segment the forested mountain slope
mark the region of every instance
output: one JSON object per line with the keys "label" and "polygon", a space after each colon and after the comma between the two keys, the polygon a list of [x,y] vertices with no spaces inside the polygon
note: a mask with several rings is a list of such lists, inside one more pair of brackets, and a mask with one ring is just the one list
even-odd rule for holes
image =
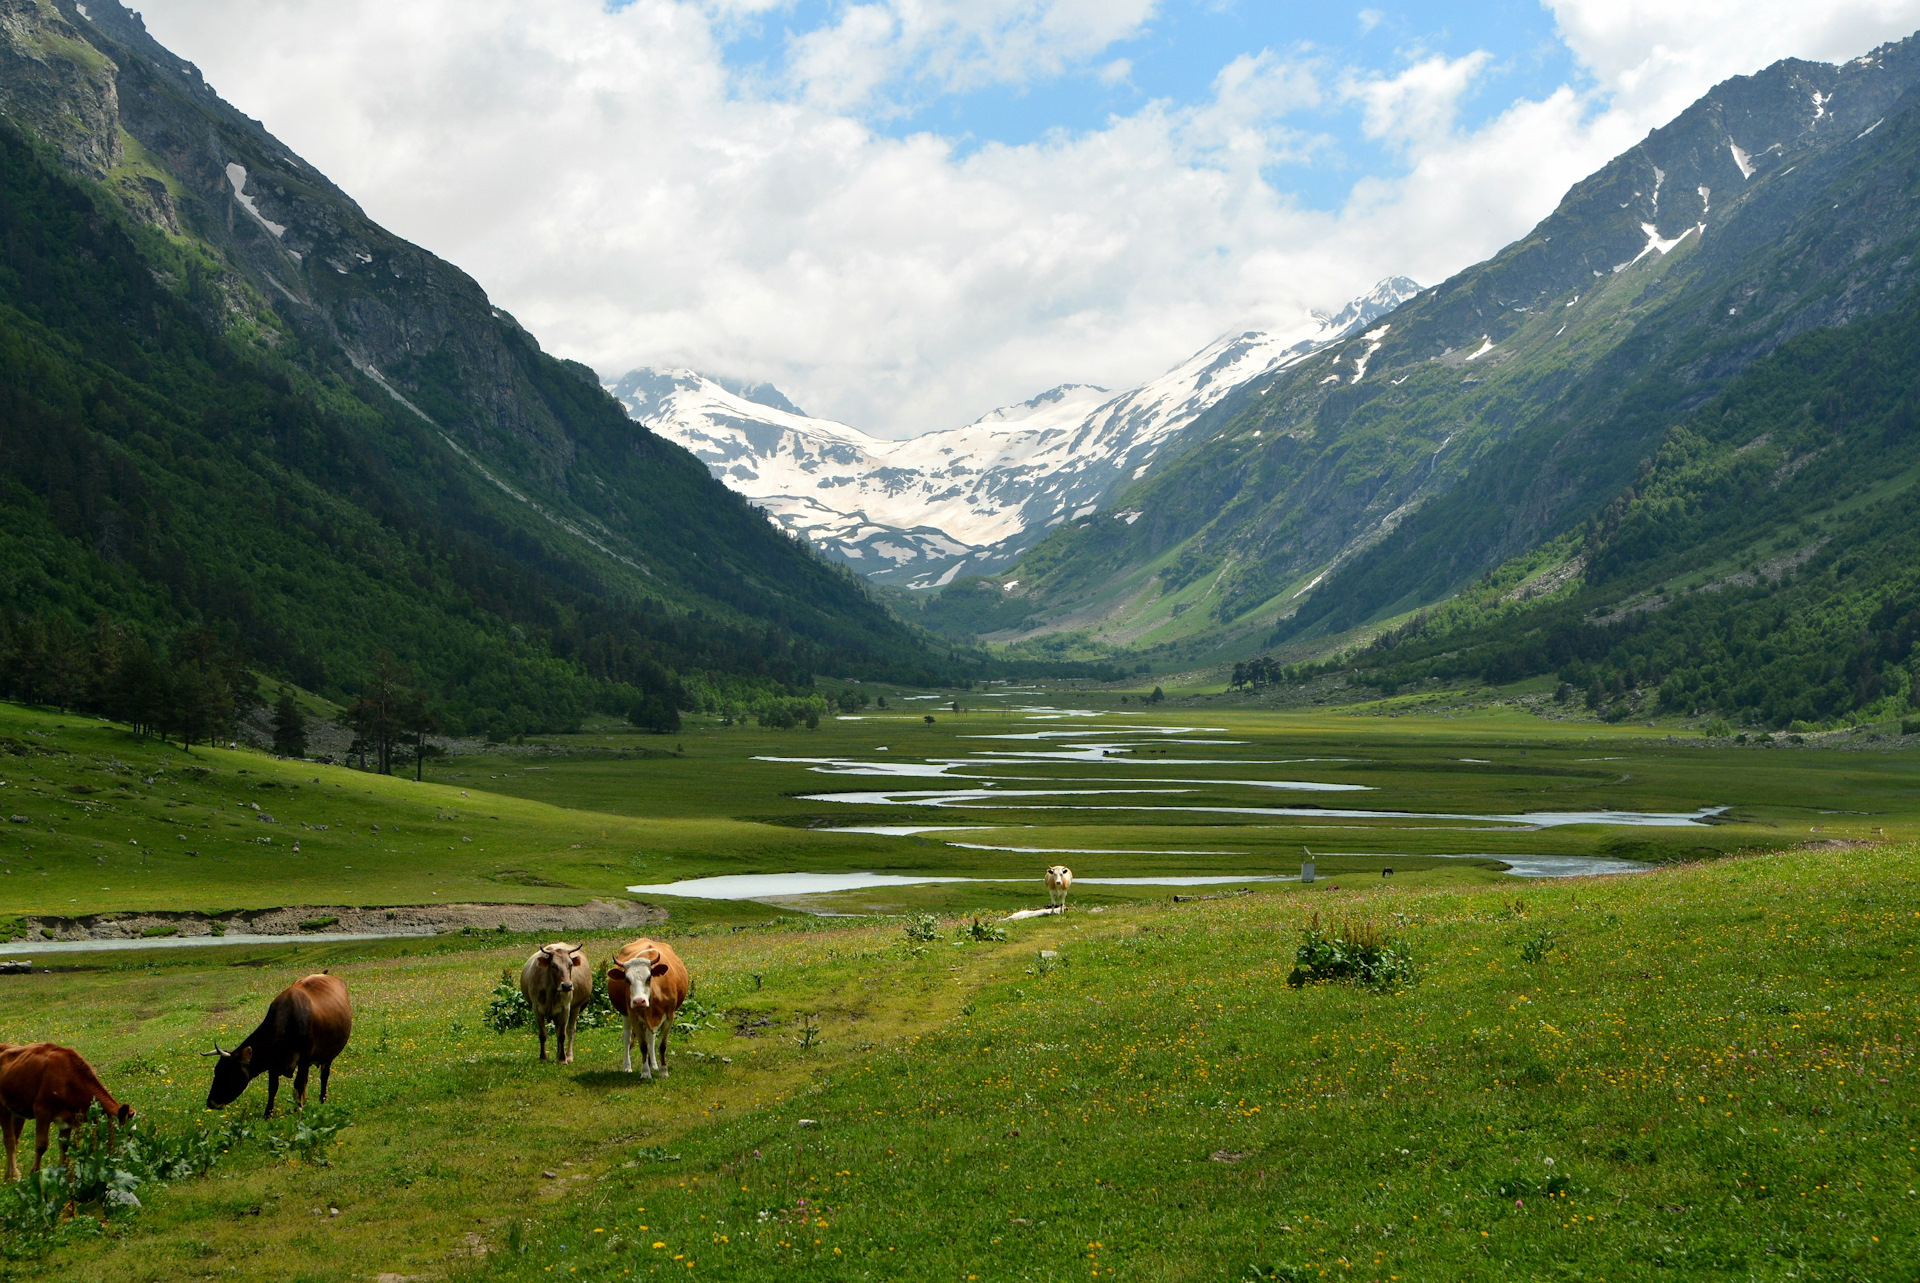
{"label": "forested mountain slope", "polygon": [[586,368],[551,358],[464,273],[374,225],[346,195],[221,99],[119,4],[0,0],[0,631],[12,657],[4,679],[18,693],[69,700],[130,644],[177,666],[186,651],[220,651],[222,673],[248,663],[344,699],[360,690],[384,651],[410,669],[453,729],[511,731],[566,724],[588,708],[664,710],[714,686],[804,684],[818,669],[926,671],[928,653],[849,576],[775,528],[683,450],[632,423]]}
{"label": "forested mountain slope", "polygon": [[1920,300],[1912,291],[1888,313],[1793,339],[1668,432],[1627,489],[1581,528],[1491,572],[1445,605],[1408,621],[1337,667],[1362,686],[1385,694],[1465,677],[1498,682],[1557,674],[1560,696],[1615,719],[1659,712],[1725,715],[1744,725],[1783,729],[1920,712]]}
{"label": "forested mountain slope", "polygon": [[1839,67],[1791,60],[1724,84],[1567,194],[1560,207],[1522,240],[1390,313],[1362,337],[1244,390],[1195,426],[1155,472],[1115,499],[1113,510],[1061,528],[997,581],[1017,581],[997,615],[1005,637],[1078,628],[1192,660],[1333,633],[1437,601],[1497,566],[1575,528],[1619,496],[1668,430],[1794,336],[1886,311],[1910,292],[1920,199],[1910,159],[1919,127],[1911,91],[1920,74],[1920,40],[1906,40]]}

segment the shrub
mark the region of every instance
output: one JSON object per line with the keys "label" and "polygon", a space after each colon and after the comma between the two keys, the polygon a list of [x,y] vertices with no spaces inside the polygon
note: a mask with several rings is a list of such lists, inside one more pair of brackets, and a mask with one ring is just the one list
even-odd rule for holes
{"label": "shrub", "polygon": [[[676,1014],[674,1025],[674,1033],[683,1035],[713,1026],[718,1023],[716,1018],[722,1013],[705,1005],[690,994]],[[607,1003],[611,1010],[610,998]]]}
{"label": "shrub", "polygon": [[72,1135],[67,1164],[58,1163],[56,1150],[50,1150],[46,1166],[18,1182],[0,1187],[0,1256],[17,1259],[43,1256],[71,1237],[98,1232],[103,1222],[138,1211],[143,1204],[137,1191],[157,1183],[187,1179],[207,1172],[235,1145],[252,1135],[252,1125],[234,1118],[178,1134],[150,1131],[140,1119],[117,1128],[113,1144],[108,1146],[104,1116],[94,1107]]}
{"label": "shrub", "polygon": [[1902,735],[1911,735],[1920,734],[1920,717],[1905,718],[1901,721],[1900,730]]}
{"label": "shrub", "polygon": [[531,1006],[521,991],[516,978],[508,971],[503,971],[501,978],[490,995],[482,1021],[499,1034],[527,1026],[532,1018]]}
{"label": "shrub", "polygon": [[1288,978],[1288,984],[1296,989],[1313,982],[1333,980],[1352,982],[1380,992],[1417,979],[1413,962],[1403,943],[1388,938],[1377,924],[1363,920],[1350,920],[1322,928],[1317,913],[1303,930],[1303,938],[1296,951],[1296,964]]}
{"label": "shrub", "polygon": [[1003,941],[1008,938],[1005,929],[974,917],[967,927],[961,929],[958,933],[962,939],[977,942]]}
{"label": "shrub", "polygon": [[267,1138],[268,1147],[277,1155],[290,1155],[319,1166],[327,1166],[326,1149],[339,1132],[350,1123],[350,1115],[338,1104],[312,1104],[294,1114],[292,1130],[287,1135],[269,1134]]}
{"label": "shrub", "polygon": [[[532,1019],[531,1005],[520,990],[517,973],[506,968],[489,996],[481,1022],[499,1034],[530,1026]],[[591,1001],[580,1013],[575,1027],[578,1032],[620,1023],[620,1017],[613,1007],[602,976],[596,976]],[[707,1009],[699,1007],[702,1018]]]}
{"label": "shrub", "polygon": [[1536,964],[1544,960],[1549,953],[1558,946],[1557,933],[1551,930],[1544,930],[1521,945],[1520,956],[1523,961],[1530,964]]}
{"label": "shrub", "polygon": [[910,916],[904,927],[905,936],[910,942],[923,943],[938,941],[940,933],[939,922],[936,916],[929,912]]}

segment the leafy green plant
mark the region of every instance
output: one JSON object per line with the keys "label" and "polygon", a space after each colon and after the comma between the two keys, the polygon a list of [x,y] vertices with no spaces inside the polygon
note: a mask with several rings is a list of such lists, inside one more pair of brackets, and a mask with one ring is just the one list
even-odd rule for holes
{"label": "leafy green plant", "polygon": [[1520,958],[1528,964],[1536,964],[1544,960],[1558,945],[1558,933],[1550,929],[1539,932],[1520,946]]}
{"label": "leafy green plant", "polygon": [[269,1148],[277,1155],[290,1156],[317,1166],[327,1166],[326,1150],[341,1130],[351,1123],[350,1115],[340,1105],[314,1103],[295,1113],[286,1133],[270,1132],[266,1138]]}
{"label": "leafy green plant", "polygon": [[1318,1283],[1323,1277],[1323,1272],[1310,1265],[1281,1264],[1265,1265],[1255,1263],[1249,1265],[1243,1277],[1243,1283],[1310,1283]]}
{"label": "leafy green plant", "polygon": [[117,1127],[110,1144],[105,1116],[94,1106],[83,1123],[74,1130],[63,1164],[52,1150],[45,1166],[16,1183],[0,1187],[0,1257],[29,1260],[46,1254],[70,1238],[97,1232],[102,1224],[142,1209],[141,1189],[206,1173],[238,1143],[252,1136],[252,1125],[236,1118],[178,1133],[151,1131],[139,1120]]}
{"label": "leafy green plant", "polygon": [[679,1034],[686,1034],[713,1027],[718,1023],[719,1011],[702,1003],[698,998],[689,995],[676,1014],[673,1030]]}
{"label": "leafy green plant", "polygon": [[1417,978],[1414,962],[1403,944],[1388,938],[1377,924],[1359,918],[1321,927],[1317,913],[1303,930],[1303,938],[1296,951],[1296,964],[1288,978],[1288,985],[1298,989],[1309,983],[1333,980],[1351,982],[1376,991],[1385,991],[1400,985],[1413,983]]}
{"label": "leafy green plant", "polygon": [[939,919],[929,912],[910,916],[903,929],[906,937],[911,942],[924,943],[938,941],[940,933]]}
{"label": "leafy green plant", "polygon": [[508,971],[503,971],[500,979],[489,996],[482,1022],[499,1034],[525,1027],[531,1022],[532,1012],[530,1004],[521,991],[516,978]]}
{"label": "leafy green plant", "polygon": [[968,926],[961,928],[958,934],[962,940],[973,942],[989,942],[1006,940],[1007,936],[1005,929],[976,917],[970,920]]}

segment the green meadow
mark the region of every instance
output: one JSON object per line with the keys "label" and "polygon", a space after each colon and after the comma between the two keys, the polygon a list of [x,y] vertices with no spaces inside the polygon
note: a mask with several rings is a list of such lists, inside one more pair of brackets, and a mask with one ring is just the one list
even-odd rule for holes
{"label": "green meadow", "polygon": [[[29,917],[149,909],[231,910],[293,904],[570,903],[714,875],[868,871],[986,879],[854,889],[772,903],[648,895],[695,976],[697,1003],[674,1041],[671,1078],[646,1083],[620,1073],[617,1028],[584,1032],[576,1065],[537,1064],[531,1033],[486,1027],[488,993],[543,937],[535,933],[38,954],[34,974],[0,976],[0,1039],[75,1045],[154,1136],[176,1140],[228,1125],[227,1150],[206,1173],[141,1187],[138,1211],[83,1208],[50,1235],[0,1220],[5,1276],[62,1279],[791,1277],[905,1279],[1906,1279],[1919,1255],[1913,1077],[1920,908],[1916,754],[1869,744],[1717,747],[1663,730],[1541,720],[1515,708],[1397,718],[1120,704],[1108,693],[1047,691],[958,715],[931,700],[806,731],[696,723],[668,738],[609,727],[449,758],[420,783],[230,750],[167,747],[93,720],[0,705],[0,819],[0,912],[18,935]],[[280,986],[323,966],[348,980],[357,1022],[329,1107],[260,1124],[263,1083],[219,1116],[204,1111],[206,1047],[244,1037]],[[1287,982],[1304,928],[1370,923],[1411,952],[1418,979],[1390,990]],[[1502,858],[1595,857],[1650,866],[1631,875],[1537,880],[1507,874]],[[1039,869],[1059,858],[1077,871],[1072,913],[993,926],[1001,911],[1043,905]],[[1726,809],[1693,824],[1519,823],[1497,817]],[[1206,886],[1100,884],[1099,877],[1245,877]],[[965,829],[906,835],[832,833],[848,824]],[[633,933],[585,937],[597,960]],[[1298,873],[1306,848],[1319,881],[1255,881]]]}

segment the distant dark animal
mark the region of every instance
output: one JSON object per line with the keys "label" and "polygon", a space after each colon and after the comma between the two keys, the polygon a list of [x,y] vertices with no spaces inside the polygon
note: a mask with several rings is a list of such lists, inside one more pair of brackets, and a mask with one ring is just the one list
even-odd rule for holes
{"label": "distant dark animal", "polygon": [[1070,868],[1064,865],[1055,865],[1049,867],[1044,876],[1049,895],[1050,904],[1058,907],[1063,914],[1066,908],[1067,896],[1073,880],[1073,874]]}
{"label": "distant dark animal", "polygon": [[1382,871],[1383,878],[1393,876],[1394,870],[1390,867],[1385,867]]}
{"label": "distant dark animal", "polygon": [[676,952],[666,943],[642,937],[624,946],[607,966],[608,995],[613,1006],[625,1019],[625,1072],[632,1073],[632,1050],[637,1035],[641,1039],[643,1054],[642,1077],[667,1076],[666,1058],[669,1033],[673,1019],[692,992],[690,973]]}
{"label": "distant dark animal", "polygon": [[109,1145],[115,1120],[123,1123],[132,1117],[132,1107],[120,1104],[110,1095],[89,1063],[73,1049],[45,1042],[23,1045],[0,1044],[0,1129],[4,1130],[6,1178],[13,1181],[21,1177],[17,1159],[18,1144],[26,1122],[30,1117],[36,1124],[36,1146],[33,1170],[38,1172],[49,1144],[52,1123],[61,1123],[61,1156],[64,1164],[73,1126],[84,1119],[95,1102],[106,1112]]}
{"label": "distant dark animal", "polygon": [[323,972],[302,978],[276,996],[260,1026],[231,1052],[216,1047],[208,1054],[218,1057],[207,1101],[208,1109],[222,1109],[239,1097],[254,1077],[264,1072],[270,1076],[264,1117],[271,1117],[281,1076],[292,1076],[297,1107],[304,1107],[310,1067],[320,1067],[320,1102],[327,1100],[331,1065],[347,1045],[351,1035],[352,1013],[347,988],[340,979]]}
{"label": "distant dark animal", "polygon": [[554,1027],[556,1064],[573,1064],[576,1029],[580,1014],[592,1000],[593,975],[580,945],[552,943],[535,952],[523,966],[520,981],[521,991],[528,1001],[539,1038],[540,1060],[546,1061],[547,1027],[550,1021]]}

